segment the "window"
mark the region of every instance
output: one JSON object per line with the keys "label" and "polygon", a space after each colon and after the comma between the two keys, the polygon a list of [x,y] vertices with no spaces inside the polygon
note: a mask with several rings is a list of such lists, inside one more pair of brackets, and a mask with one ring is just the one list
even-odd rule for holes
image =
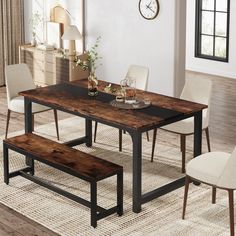
{"label": "window", "polygon": [[195,56],[201,58],[210,59],[220,61],[228,62],[229,35],[229,20],[230,4],[230,0],[196,0],[196,33],[195,52]]}

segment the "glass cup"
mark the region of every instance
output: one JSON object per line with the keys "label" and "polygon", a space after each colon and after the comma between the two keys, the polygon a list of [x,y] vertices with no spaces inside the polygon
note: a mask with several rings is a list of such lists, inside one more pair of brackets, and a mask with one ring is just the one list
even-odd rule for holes
{"label": "glass cup", "polygon": [[127,82],[126,81],[125,94],[125,103],[130,104],[132,104],[136,102],[136,80],[133,78],[128,77],[126,80]]}
{"label": "glass cup", "polygon": [[143,101],[145,105],[150,105],[151,104],[151,100],[148,98],[144,98]]}

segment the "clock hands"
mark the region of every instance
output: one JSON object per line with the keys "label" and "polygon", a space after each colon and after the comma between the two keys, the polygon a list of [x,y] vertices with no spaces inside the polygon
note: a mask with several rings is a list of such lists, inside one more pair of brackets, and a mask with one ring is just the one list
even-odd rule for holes
{"label": "clock hands", "polygon": [[151,0],[147,6],[146,4],[146,8],[149,8],[151,4]]}
{"label": "clock hands", "polygon": [[154,13],[156,12],[150,7],[151,1],[147,6],[146,4],[146,8],[153,12]]}

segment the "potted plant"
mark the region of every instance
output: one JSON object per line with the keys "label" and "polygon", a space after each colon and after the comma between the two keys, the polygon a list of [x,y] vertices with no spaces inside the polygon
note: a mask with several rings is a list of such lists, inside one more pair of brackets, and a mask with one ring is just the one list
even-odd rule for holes
{"label": "potted plant", "polygon": [[29,21],[30,26],[31,24],[32,30],[32,35],[31,44],[32,46],[36,46],[37,43],[36,38],[36,32],[37,28],[39,25],[43,20],[42,16],[38,13],[40,12],[37,12],[33,14]]}
{"label": "potted plant", "polygon": [[87,55],[87,59],[86,60],[82,60],[77,56],[76,55],[74,61],[76,66],[82,66],[80,67],[84,70],[88,70],[90,74],[89,73],[88,82],[88,95],[91,96],[96,96],[98,93],[98,82],[95,72],[98,66],[98,62],[102,57],[99,56],[97,50],[98,47],[101,39],[101,37],[98,37],[96,40],[95,44],[91,47],[91,49],[84,53],[88,54]]}

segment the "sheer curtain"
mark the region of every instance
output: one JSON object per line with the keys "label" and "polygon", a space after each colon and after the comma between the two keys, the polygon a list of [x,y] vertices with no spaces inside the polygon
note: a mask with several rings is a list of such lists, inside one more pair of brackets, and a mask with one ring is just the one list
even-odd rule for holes
{"label": "sheer curtain", "polygon": [[5,70],[4,72],[5,65],[18,63],[19,59],[19,48],[18,50],[20,44],[24,43],[24,0],[0,0],[0,86],[4,85],[5,81],[4,77]]}

